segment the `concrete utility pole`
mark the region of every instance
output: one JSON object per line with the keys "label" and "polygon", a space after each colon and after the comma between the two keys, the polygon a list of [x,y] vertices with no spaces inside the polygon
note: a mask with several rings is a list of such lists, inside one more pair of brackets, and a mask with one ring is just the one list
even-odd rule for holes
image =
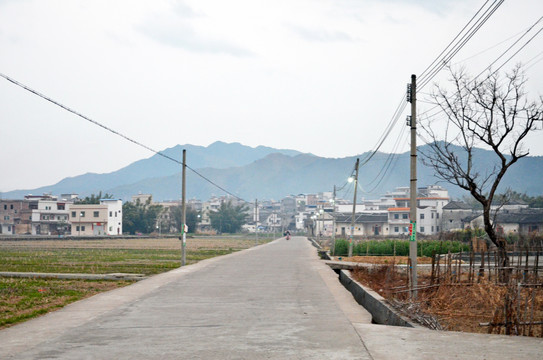
{"label": "concrete utility pole", "polygon": [[352,217],[351,226],[351,234],[349,244],[349,251],[348,256],[352,258],[353,246],[354,231],[355,221],[356,206],[357,192],[357,187],[359,168],[359,158],[357,158],[355,166],[354,190],[353,205]]}
{"label": "concrete utility pole", "polygon": [[417,158],[416,135],[416,75],[412,75],[410,87],[408,84],[408,99],[411,103],[411,116],[410,120],[411,134],[411,145],[410,168],[410,243],[409,249],[410,267],[410,274],[411,296],[413,300],[417,298],[417,244],[416,236],[417,228]]}
{"label": "concrete utility pole", "polygon": [[255,245],[258,245],[258,201],[259,200],[255,199],[255,213],[254,217],[255,223]]}
{"label": "concrete utility pole", "polygon": [[185,266],[186,262],[186,204],[186,151],[187,150],[183,149],[183,153],[182,176],[182,227],[181,231],[182,235],[182,266]]}
{"label": "concrete utility pole", "polygon": [[335,210],[336,190],[336,186],[334,185],[333,193],[332,208],[333,225],[332,230],[332,245],[330,253],[333,255],[335,254],[335,235],[336,231],[335,229],[336,225],[335,218]]}

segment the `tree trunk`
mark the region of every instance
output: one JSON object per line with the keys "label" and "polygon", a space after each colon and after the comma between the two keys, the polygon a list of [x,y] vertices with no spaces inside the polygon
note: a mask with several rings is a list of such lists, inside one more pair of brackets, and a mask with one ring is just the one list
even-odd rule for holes
{"label": "tree trunk", "polygon": [[499,282],[504,283],[509,283],[509,259],[507,254],[506,243],[505,238],[500,237],[491,221],[490,212],[490,203],[484,206],[483,215],[485,230],[491,241],[497,246],[498,262],[498,276]]}

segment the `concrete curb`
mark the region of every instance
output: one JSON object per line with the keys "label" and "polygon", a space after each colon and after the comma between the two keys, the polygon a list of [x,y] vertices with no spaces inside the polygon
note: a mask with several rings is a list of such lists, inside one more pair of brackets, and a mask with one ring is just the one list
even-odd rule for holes
{"label": "concrete curb", "polygon": [[339,280],[352,294],[356,301],[372,314],[373,321],[378,324],[416,328],[424,328],[421,326],[413,323],[403,316],[398,313],[392,308],[386,304],[385,299],[376,292],[364,286],[352,278],[349,271],[344,270],[339,271]]}
{"label": "concrete curb", "polygon": [[321,247],[319,243],[317,242],[312,238],[307,238],[315,248],[320,249],[321,249]]}
{"label": "concrete curb", "polygon": [[70,273],[46,273],[24,272],[0,272],[0,277],[9,278],[39,278],[71,280],[124,280],[139,281],[148,278],[143,274],[116,273],[106,274],[92,274]]}

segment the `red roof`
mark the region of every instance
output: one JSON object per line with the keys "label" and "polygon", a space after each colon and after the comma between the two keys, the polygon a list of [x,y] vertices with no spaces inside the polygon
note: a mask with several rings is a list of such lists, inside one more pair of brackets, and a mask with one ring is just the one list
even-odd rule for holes
{"label": "red roof", "polygon": [[403,208],[395,207],[393,208],[388,208],[388,211],[400,211],[404,212],[406,211],[410,211],[410,208]]}

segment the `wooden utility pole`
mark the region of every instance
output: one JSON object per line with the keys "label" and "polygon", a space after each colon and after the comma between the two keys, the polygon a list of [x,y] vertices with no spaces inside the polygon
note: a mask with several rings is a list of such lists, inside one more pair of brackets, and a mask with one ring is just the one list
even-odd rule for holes
{"label": "wooden utility pole", "polygon": [[182,238],[182,266],[185,266],[186,262],[186,204],[186,149],[183,149],[183,153],[182,176],[182,230],[181,228]]}
{"label": "wooden utility pole", "polygon": [[411,295],[412,299],[417,299],[417,241],[416,237],[417,229],[417,157],[416,134],[416,75],[412,75],[408,93],[408,99],[411,103],[411,116],[410,120],[411,134],[410,171],[410,240],[409,252],[410,266],[410,275]]}
{"label": "wooden utility pole", "polygon": [[354,190],[353,205],[352,217],[351,226],[351,234],[349,244],[349,251],[348,256],[352,258],[353,246],[354,231],[355,221],[356,206],[357,192],[357,188],[359,169],[359,158],[357,158],[355,166]]}

